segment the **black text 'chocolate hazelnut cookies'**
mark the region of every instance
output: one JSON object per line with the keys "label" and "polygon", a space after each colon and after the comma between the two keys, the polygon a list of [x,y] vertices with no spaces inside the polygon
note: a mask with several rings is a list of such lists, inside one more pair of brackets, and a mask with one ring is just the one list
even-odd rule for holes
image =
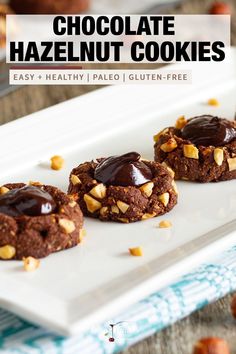
{"label": "black text 'chocolate hazelnut cookies'", "polygon": [[167,169],[159,163],[140,159],[140,155],[134,151],[120,156],[114,156],[107,158],[98,159],[98,161],[86,162],[73,169],[70,175],[69,194],[75,194],[78,198],[78,202],[85,215],[97,218],[105,221],[109,220],[127,223],[150,218],[163,214],[171,210],[177,202],[177,192],[175,184],[173,180],[173,171]]}
{"label": "black text 'chocolate hazelnut cookies'", "polygon": [[177,121],[175,127],[166,128],[154,137],[155,143],[154,147],[155,153],[155,161],[163,163],[170,167],[174,170],[176,179],[181,179],[204,182],[230,180],[236,178],[236,121],[233,121],[208,115],[202,115],[187,120],[181,116]]}
{"label": "black text 'chocolate hazelnut cookies'", "polygon": [[37,258],[41,258],[47,256],[51,253],[72,247],[78,244],[80,241],[81,230],[83,222],[83,216],[79,206],[64,193],[55,187],[44,185],[26,185],[21,182],[16,184],[7,184],[0,188],[0,259],[20,259],[30,256]]}

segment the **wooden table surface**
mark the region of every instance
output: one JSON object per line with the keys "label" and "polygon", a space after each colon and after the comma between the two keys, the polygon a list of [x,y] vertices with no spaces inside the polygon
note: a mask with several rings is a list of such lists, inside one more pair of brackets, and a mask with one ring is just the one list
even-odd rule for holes
{"label": "wooden table surface", "polygon": [[[236,354],[236,324],[230,313],[230,302],[231,296],[229,295],[223,299],[198,311],[181,321],[139,343],[123,352],[122,354],[191,354],[193,345],[197,339],[206,336],[219,336],[225,338],[230,345],[231,350],[231,354]],[[78,96],[98,88],[94,86],[28,86],[20,89],[0,99],[0,123],[5,123],[28,114],[50,106],[76,96]],[[211,0],[194,0],[187,1],[173,12],[180,13],[205,13]],[[232,22],[232,43],[236,45],[235,15]],[[236,7],[236,0],[231,0],[231,3]]]}

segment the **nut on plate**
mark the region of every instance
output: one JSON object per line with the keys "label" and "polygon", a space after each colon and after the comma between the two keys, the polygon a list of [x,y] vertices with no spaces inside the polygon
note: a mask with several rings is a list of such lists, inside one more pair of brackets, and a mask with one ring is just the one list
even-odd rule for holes
{"label": "nut on plate", "polygon": [[208,101],[208,105],[215,106],[219,106],[219,101],[218,100],[214,98],[210,98]]}
{"label": "nut on plate", "polygon": [[56,155],[52,157],[51,156],[50,162],[51,160],[51,169],[55,170],[59,170],[63,168],[64,164],[64,160],[61,156],[57,155]]}
{"label": "nut on plate", "polygon": [[30,257],[23,257],[23,266],[25,271],[29,272],[34,271],[38,268],[39,268],[40,262],[41,261],[33,257],[28,256]]}
{"label": "nut on plate", "polygon": [[200,340],[194,345],[193,354],[230,354],[230,353],[228,345],[226,341],[218,337],[206,337],[208,338],[203,338]]}
{"label": "nut on plate", "polygon": [[166,220],[162,220],[161,222],[160,220],[159,227],[160,228],[168,228],[172,227],[172,223],[170,221]]}
{"label": "nut on plate", "polygon": [[132,248],[129,248],[129,253],[133,256],[142,256],[143,254],[142,248],[140,247],[136,247]]}

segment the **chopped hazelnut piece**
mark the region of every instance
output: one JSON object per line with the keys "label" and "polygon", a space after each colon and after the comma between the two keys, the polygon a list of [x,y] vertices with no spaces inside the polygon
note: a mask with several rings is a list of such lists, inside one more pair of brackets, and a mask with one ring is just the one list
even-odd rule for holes
{"label": "chopped hazelnut piece", "polygon": [[176,140],[174,138],[170,138],[168,141],[160,146],[160,149],[165,152],[170,152],[172,151],[178,146]]}
{"label": "chopped hazelnut piece", "polygon": [[168,205],[169,201],[169,193],[167,192],[165,193],[164,193],[160,195],[159,196],[158,198],[165,207]]}
{"label": "chopped hazelnut piece", "polygon": [[180,116],[177,120],[175,126],[176,129],[181,129],[187,124],[187,120],[186,120],[185,116]]}
{"label": "chopped hazelnut piece", "polygon": [[42,183],[37,181],[29,181],[29,185],[38,187],[42,186]]}
{"label": "chopped hazelnut piece", "polygon": [[112,213],[114,213],[119,214],[120,210],[119,212],[119,208],[115,205],[114,204],[111,208]]}
{"label": "chopped hazelnut piece", "polygon": [[34,271],[38,268],[40,264],[40,260],[36,259],[33,257],[25,257],[24,256],[23,261],[24,270],[28,272]]}
{"label": "chopped hazelnut piece", "polygon": [[125,218],[120,218],[116,219],[124,223],[129,223],[129,219]]}
{"label": "chopped hazelnut piece", "polygon": [[9,189],[3,186],[1,187],[0,188],[0,195],[7,194],[5,193],[9,192]]}
{"label": "chopped hazelnut piece", "polygon": [[213,106],[219,106],[219,101],[218,100],[214,98],[210,98],[208,101],[208,105]]}
{"label": "chopped hazelnut piece", "polygon": [[175,181],[173,180],[171,184],[172,184],[173,188],[173,189],[178,196],[178,189]]}
{"label": "chopped hazelnut piece", "polygon": [[169,128],[165,128],[165,129],[158,133],[159,134],[154,135],[153,140],[154,138],[154,142],[158,142],[160,137],[169,131]]}
{"label": "chopped hazelnut piece", "polygon": [[91,189],[89,193],[95,197],[99,199],[101,199],[105,198],[106,194],[106,186],[102,183],[101,183],[97,185]]}
{"label": "chopped hazelnut piece", "polygon": [[84,200],[86,204],[87,208],[89,212],[93,213],[98,210],[101,209],[102,205],[101,203],[87,194],[84,195]]}
{"label": "chopped hazelnut piece", "polygon": [[80,242],[81,242],[86,235],[86,230],[85,229],[81,229],[79,234]]}
{"label": "chopped hazelnut piece", "polygon": [[142,191],[147,197],[150,197],[151,196],[154,185],[154,183],[153,182],[149,182],[147,183],[146,183],[139,188],[141,192]]}
{"label": "chopped hazelnut piece", "polygon": [[100,215],[104,216],[108,214],[108,207],[102,207],[100,210]]}
{"label": "chopped hazelnut piece", "polygon": [[68,234],[72,233],[75,229],[75,225],[73,221],[66,219],[60,219],[59,222],[59,224],[64,231],[64,232]]}
{"label": "chopped hazelnut piece", "polygon": [[136,247],[134,248],[129,248],[129,253],[133,256],[143,256],[143,252],[141,247]]}
{"label": "chopped hazelnut piece", "polygon": [[172,223],[170,221],[166,220],[162,220],[159,224],[159,228],[168,228],[172,227]]}
{"label": "chopped hazelnut piece", "polygon": [[119,209],[120,209],[122,213],[126,213],[127,209],[128,211],[129,205],[126,203],[121,201],[117,201],[117,205]]}
{"label": "chopped hazelnut piece", "polygon": [[72,174],[70,178],[72,184],[74,185],[81,184],[81,179],[80,181],[79,177],[73,174]]}
{"label": "chopped hazelnut piece", "polygon": [[187,144],[185,145],[183,145],[183,152],[185,157],[195,159],[199,159],[199,153],[198,149],[193,145]]}
{"label": "chopped hazelnut piece", "polygon": [[145,213],[144,215],[143,213],[142,220],[146,220],[152,218],[156,216],[156,213]]}
{"label": "chopped hazelnut piece", "polygon": [[229,171],[233,171],[236,170],[236,157],[232,158],[227,159],[228,164],[229,168]]}
{"label": "chopped hazelnut piece", "polygon": [[0,247],[0,259],[2,259],[6,260],[11,259],[15,256],[16,252],[16,250],[14,246],[8,245],[4,245],[6,246]]}
{"label": "chopped hazelnut piece", "polygon": [[53,156],[50,160],[51,160],[51,169],[55,170],[59,170],[63,168],[64,164],[64,159],[60,156],[58,155]]}
{"label": "chopped hazelnut piece", "polygon": [[214,151],[214,159],[217,165],[220,166],[222,165],[224,158],[224,153],[223,149],[217,148],[215,148]]}

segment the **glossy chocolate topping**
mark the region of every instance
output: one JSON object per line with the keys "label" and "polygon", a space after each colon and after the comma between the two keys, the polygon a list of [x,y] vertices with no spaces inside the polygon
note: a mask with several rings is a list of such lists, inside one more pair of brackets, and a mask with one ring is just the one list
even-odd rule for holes
{"label": "glossy chocolate topping", "polygon": [[25,215],[32,216],[36,216],[47,215],[53,212],[56,208],[56,204],[51,195],[45,191],[37,187],[33,186],[25,186],[21,188],[14,189],[0,196],[0,213],[2,213],[14,217]]}
{"label": "glossy chocolate topping", "polygon": [[232,140],[236,139],[236,129],[232,125],[227,119],[220,118],[209,115],[204,115],[202,116],[194,117],[185,125],[181,132],[182,138],[189,140],[194,144],[198,146],[200,145],[207,146],[213,145],[214,146],[221,146],[231,142]]}
{"label": "glossy chocolate topping", "polygon": [[150,181],[153,177],[150,169],[144,162],[140,161],[140,154],[135,152],[131,152],[120,156],[113,156],[106,159],[97,165],[94,176],[96,180],[100,181],[106,185],[127,186],[139,186],[145,183]]}

